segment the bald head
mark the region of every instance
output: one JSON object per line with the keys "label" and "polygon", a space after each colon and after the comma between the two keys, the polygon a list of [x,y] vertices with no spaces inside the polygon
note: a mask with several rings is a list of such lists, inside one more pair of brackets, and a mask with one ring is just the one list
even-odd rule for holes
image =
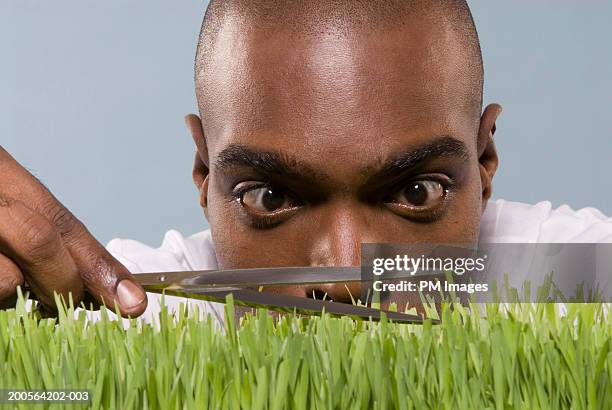
{"label": "bald head", "polygon": [[[201,103],[207,100],[207,73],[215,59],[215,53],[223,52],[222,48],[239,41],[240,31],[250,32],[257,30],[264,34],[258,40],[273,40],[275,36],[289,36],[293,38],[311,38],[334,37],[339,40],[353,38],[379,36],[384,33],[391,34],[405,32],[405,46],[410,49],[416,37],[421,37],[423,47],[431,46],[432,41],[438,43],[436,51],[442,54],[450,52],[463,55],[455,69],[461,71],[460,75],[469,81],[466,97],[473,105],[476,113],[480,113],[482,106],[483,66],[478,36],[470,10],[465,0],[382,0],[378,1],[364,0],[307,0],[295,1],[273,0],[212,0],[206,12],[200,35],[196,57],[195,72],[198,97]],[[395,37],[401,47],[402,39]],[[408,30],[417,26],[419,30]]]}

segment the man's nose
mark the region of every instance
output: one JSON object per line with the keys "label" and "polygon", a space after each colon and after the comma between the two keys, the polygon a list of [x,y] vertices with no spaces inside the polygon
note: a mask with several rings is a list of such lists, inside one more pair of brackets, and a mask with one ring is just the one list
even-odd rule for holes
{"label": "man's nose", "polygon": [[334,212],[328,212],[321,217],[319,227],[311,245],[310,258],[309,262],[311,266],[360,266],[360,244],[368,239],[364,236],[369,236],[367,232],[368,223],[365,217],[354,210],[348,209],[344,209]]}
{"label": "man's nose", "polygon": [[[309,262],[311,266],[361,266],[361,243],[368,240],[368,223],[364,216],[353,210],[345,208],[340,211],[331,212],[321,218],[321,225],[315,240],[312,246],[311,257]],[[351,282],[349,283],[335,283],[310,285],[305,287],[306,297],[321,299],[329,299],[343,303],[348,303],[359,300],[361,296],[361,286],[359,282]]]}

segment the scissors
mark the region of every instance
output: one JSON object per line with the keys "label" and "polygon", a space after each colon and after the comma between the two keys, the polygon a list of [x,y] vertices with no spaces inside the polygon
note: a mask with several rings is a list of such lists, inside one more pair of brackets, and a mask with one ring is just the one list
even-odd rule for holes
{"label": "scissors", "polygon": [[[389,319],[398,323],[422,323],[424,319],[420,316],[325,300],[321,300],[269,292],[262,289],[266,286],[362,282],[360,267],[284,267],[282,268],[265,268],[189,271],[163,272],[135,274],[134,278],[148,292],[161,293],[224,303],[228,295],[232,294],[235,305],[264,308],[276,311],[309,315],[319,315],[324,312],[334,316],[347,316],[369,320],[378,321],[383,314]],[[432,324],[438,321],[431,319]]]}

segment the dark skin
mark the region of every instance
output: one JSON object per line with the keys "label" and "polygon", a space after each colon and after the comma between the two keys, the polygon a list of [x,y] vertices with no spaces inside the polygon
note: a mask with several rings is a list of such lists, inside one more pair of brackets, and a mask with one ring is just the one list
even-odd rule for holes
{"label": "dark skin", "polygon": [[[242,268],[268,266],[359,266],[361,242],[477,243],[480,219],[490,195],[498,160],[492,137],[501,106],[490,104],[479,119],[468,97],[471,85],[461,68],[468,64],[456,39],[441,36],[426,20],[397,32],[362,32],[349,39],[332,35],[294,36],[281,32],[274,36],[257,29],[245,29],[229,37],[221,37],[216,46],[218,58],[208,67],[208,82],[197,87],[207,87],[206,96],[199,95],[203,122],[193,114],[186,118],[198,150],[193,175],[201,194],[201,204],[210,223],[220,268]],[[276,288],[282,292],[301,296],[326,295],[335,300],[349,303],[351,295],[359,294],[358,288],[337,284]],[[227,32],[236,33],[228,22]]]}
{"label": "dark skin", "polygon": [[[295,36],[281,31],[273,35],[262,29],[226,27],[233,36],[220,36],[208,73],[208,83],[197,82],[201,118],[191,114],[185,119],[197,147],[193,178],[201,194],[199,199],[211,227],[220,268],[284,266],[359,265],[361,242],[436,242],[477,243],[480,219],[490,195],[498,160],[492,136],[501,107],[492,103],[480,115],[480,106],[475,108],[473,85],[464,72],[470,63],[456,39],[435,29],[436,22],[422,19],[397,31],[360,31],[344,37],[325,34]],[[146,308],[146,295],[127,270],[105,250],[55,197],[0,147],[0,307],[14,306],[17,287],[27,281],[47,309],[54,308],[53,291],[72,296],[76,303],[84,300],[118,306],[123,316],[139,316]],[[349,293],[358,294],[360,290],[340,284],[277,288],[271,290],[309,297],[324,294],[337,301],[349,301]]]}

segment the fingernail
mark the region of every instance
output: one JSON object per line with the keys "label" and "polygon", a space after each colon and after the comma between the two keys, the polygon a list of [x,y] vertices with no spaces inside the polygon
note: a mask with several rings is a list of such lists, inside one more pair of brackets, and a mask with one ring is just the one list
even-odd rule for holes
{"label": "fingernail", "polygon": [[128,279],[124,279],[118,284],[117,289],[117,295],[118,301],[122,308],[129,310],[138,306],[145,302],[146,298],[146,294],[142,290],[141,288],[132,281]]}

